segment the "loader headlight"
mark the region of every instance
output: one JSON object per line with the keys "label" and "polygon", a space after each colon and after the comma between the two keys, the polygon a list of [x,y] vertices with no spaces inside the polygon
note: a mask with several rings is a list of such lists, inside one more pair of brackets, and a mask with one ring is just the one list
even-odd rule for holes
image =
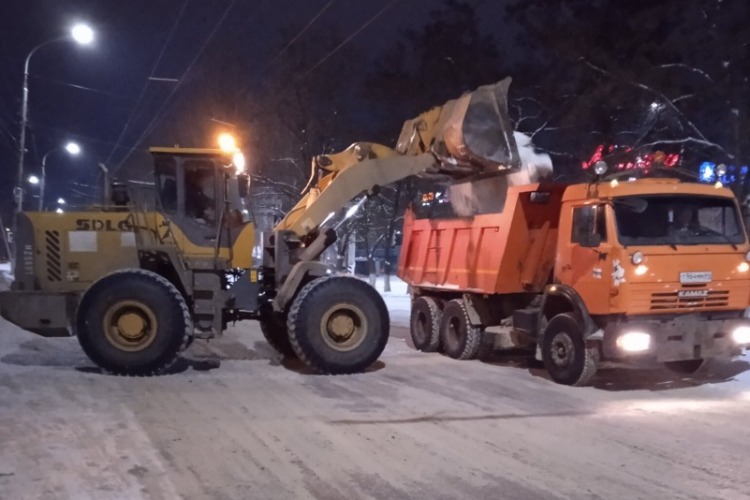
{"label": "loader headlight", "polygon": [[641,352],[646,351],[650,348],[651,338],[648,333],[637,331],[631,331],[620,335],[617,339],[616,342],[617,347],[622,350],[628,352]]}
{"label": "loader headlight", "polygon": [[606,162],[599,160],[594,165],[594,170],[595,174],[600,176],[605,174],[608,170],[608,166]]}
{"label": "loader headlight", "polygon": [[243,173],[246,167],[246,162],[244,154],[241,152],[237,152],[233,154],[232,160],[238,174]]}
{"label": "loader headlight", "polygon": [[738,326],[732,333],[732,338],[736,343],[741,345],[746,344],[750,344],[750,326]]}

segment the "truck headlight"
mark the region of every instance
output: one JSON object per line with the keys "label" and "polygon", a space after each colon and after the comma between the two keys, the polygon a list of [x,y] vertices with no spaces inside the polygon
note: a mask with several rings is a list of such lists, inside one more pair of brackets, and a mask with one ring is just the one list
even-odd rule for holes
{"label": "truck headlight", "polygon": [[636,331],[623,333],[617,338],[616,343],[617,347],[622,350],[628,352],[641,352],[646,351],[650,348],[651,338],[648,333]]}
{"label": "truck headlight", "polygon": [[732,337],[734,341],[738,344],[750,344],[750,326],[740,326],[736,328],[732,333]]}
{"label": "truck headlight", "polygon": [[631,260],[634,265],[639,265],[643,263],[644,257],[643,253],[639,251],[637,251],[632,255]]}

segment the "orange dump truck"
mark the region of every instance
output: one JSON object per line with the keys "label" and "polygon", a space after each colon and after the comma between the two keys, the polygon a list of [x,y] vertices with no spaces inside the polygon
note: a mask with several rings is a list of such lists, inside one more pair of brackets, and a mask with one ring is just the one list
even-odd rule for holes
{"label": "orange dump truck", "polygon": [[737,355],[750,346],[750,322],[744,316],[750,297],[750,249],[737,202],[729,189],[664,178],[568,185],[536,184],[504,187],[491,195],[491,213],[482,213],[482,202],[471,216],[435,216],[435,210],[449,212],[451,191],[427,193],[406,212],[398,275],[410,285],[412,293],[411,335],[417,350],[442,351],[455,359],[475,358],[488,326],[499,326],[536,349],[553,381],[570,385],[586,385],[603,362],[651,359],[682,373],[696,372],[705,359]]}

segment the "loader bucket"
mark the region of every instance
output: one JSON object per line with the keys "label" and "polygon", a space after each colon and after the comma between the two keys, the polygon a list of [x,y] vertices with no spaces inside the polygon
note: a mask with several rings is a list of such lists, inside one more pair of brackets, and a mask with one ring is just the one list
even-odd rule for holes
{"label": "loader bucket", "polygon": [[396,149],[403,154],[418,154],[429,150],[439,159],[438,171],[456,178],[483,174],[516,172],[521,166],[520,158],[508,112],[507,95],[511,79],[507,78],[494,84],[483,86],[454,100],[449,101],[405,123]]}

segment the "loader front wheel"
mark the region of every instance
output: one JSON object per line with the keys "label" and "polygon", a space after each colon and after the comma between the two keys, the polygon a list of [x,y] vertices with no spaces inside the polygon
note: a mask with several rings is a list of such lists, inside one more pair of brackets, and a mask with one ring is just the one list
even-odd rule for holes
{"label": "loader front wheel", "polygon": [[261,331],[265,339],[272,348],[285,357],[296,356],[296,354],[289,339],[287,324],[283,315],[273,310],[272,306],[270,304],[261,306],[259,319]]}
{"label": "loader front wheel", "polygon": [[154,273],[143,270],[133,269],[115,272],[99,280],[86,292],[78,308],[76,330],[80,345],[89,358],[101,368],[114,374],[143,376],[161,374],[172,365],[189,343],[192,330],[191,318],[183,296],[169,281]]}
{"label": "loader front wheel", "polygon": [[329,374],[339,374],[361,372],[374,363],[383,351],[388,340],[390,319],[384,301],[376,290],[359,279],[341,276],[327,276],[311,281],[302,288],[292,303],[287,320],[289,339],[294,350],[300,359],[317,371]]}

